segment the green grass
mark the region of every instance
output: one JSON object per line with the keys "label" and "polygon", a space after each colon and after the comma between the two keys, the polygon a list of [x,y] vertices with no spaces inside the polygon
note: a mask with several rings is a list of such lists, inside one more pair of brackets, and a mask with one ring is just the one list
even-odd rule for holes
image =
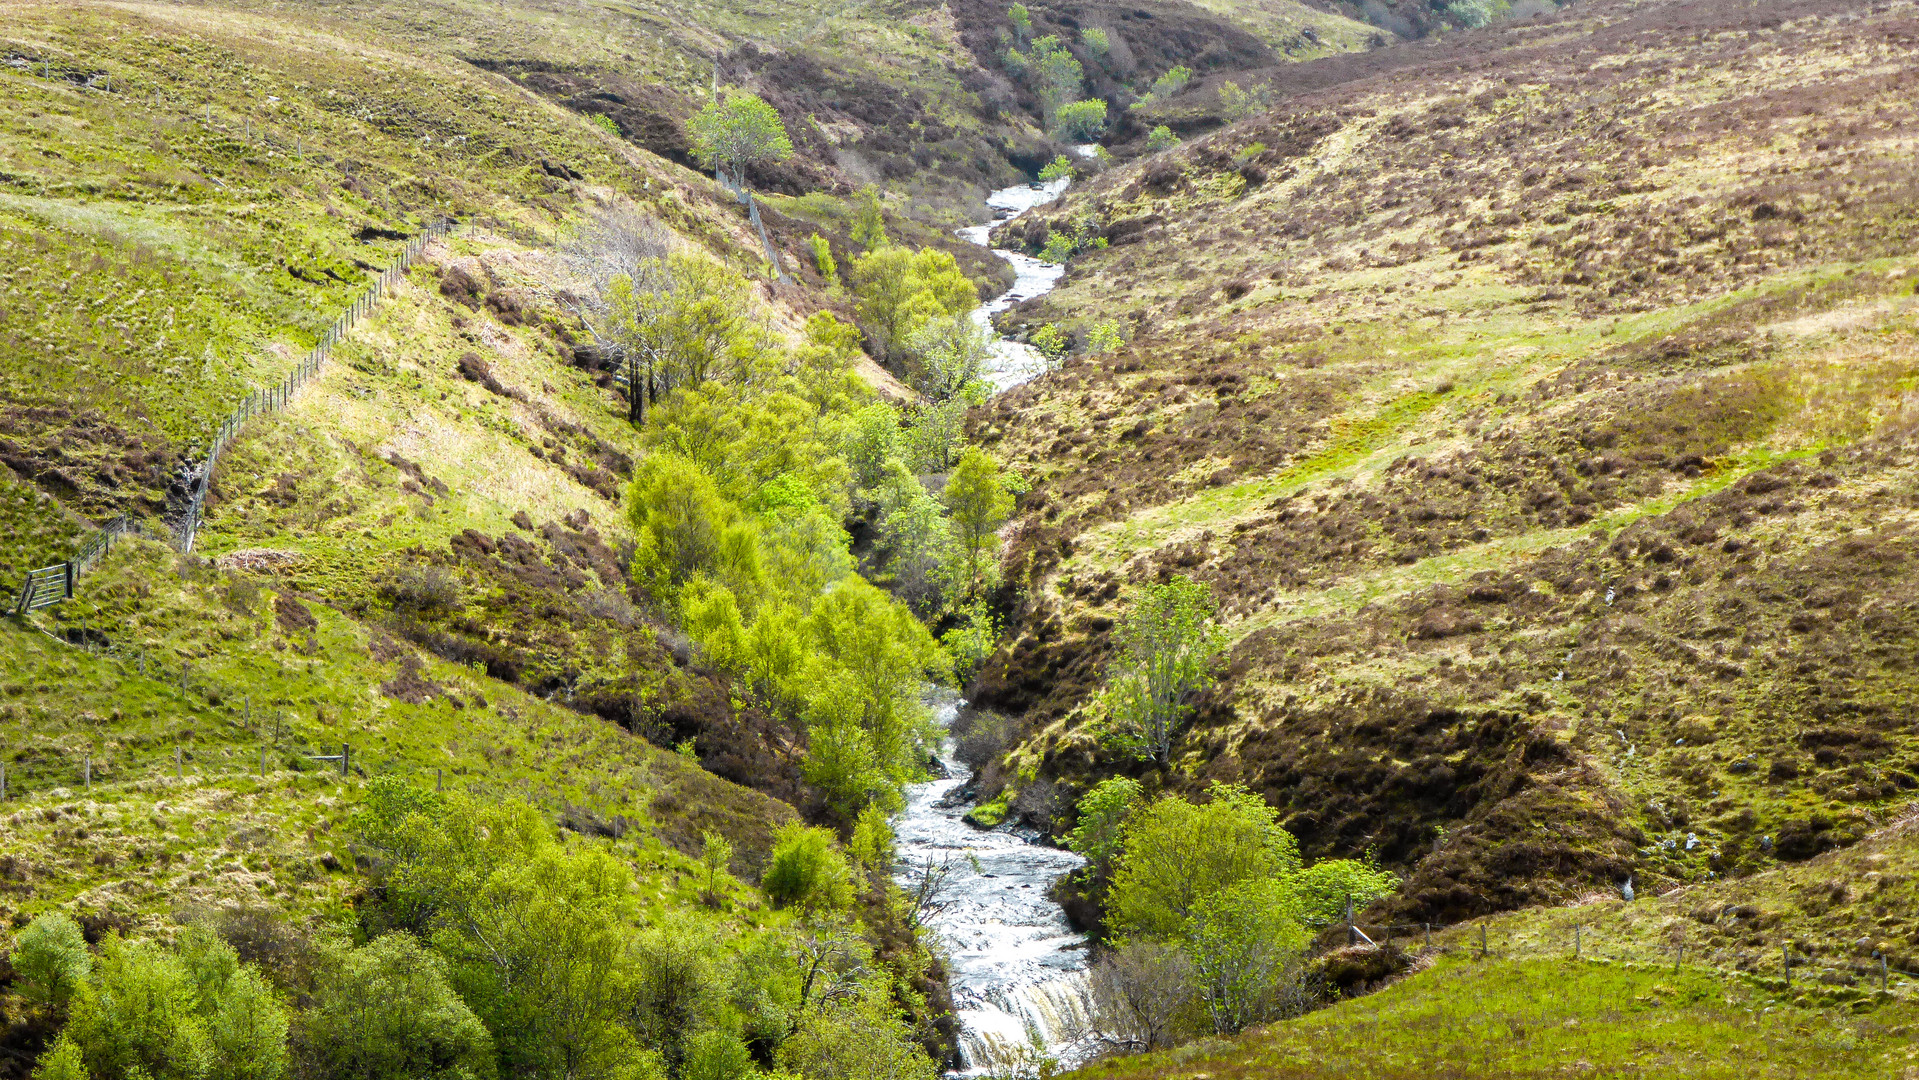
{"label": "green grass", "polygon": [[[307,605],[317,623],[309,630],[281,625],[271,591],[178,558],[155,543],[137,540],[117,547],[93,576],[82,600],[0,628],[0,721],[4,721],[9,800],[0,824],[8,853],[23,859],[0,906],[0,919],[65,904],[149,920],[184,902],[264,902],[317,913],[338,909],[359,886],[356,878],[321,867],[323,856],[348,869],[355,865],[344,825],[366,777],[392,773],[497,798],[526,798],[557,816],[576,806],[605,822],[624,818],[630,829],[621,849],[640,864],[671,870],[658,889],[681,889],[677,875],[704,827],[732,836],[750,866],[790,808],[704,773],[695,762],[462,667],[425,657],[318,604]],[[43,630],[75,628],[83,621],[112,642],[109,656],[53,640]],[[410,666],[433,690],[417,704],[381,692]],[[334,752],[351,742],[356,772],[346,780],[308,755]],[[83,769],[91,758],[94,789],[86,790]],[[267,751],[267,777],[258,777],[262,748]]]}
{"label": "green grass", "polygon": [[1795,1007],[1762,988],[1696,971],[1562,960],[1479,961],[1450,957],[1377,993],[1250,1034],[1233,1043],[1210,1041],[1175,1051],[1095,1065],[1067,1074],[1079,1080],[1354,1078],[1389,1080],[1658,1076],[1693,1079],[1896,1077],[1909,1066],[1919,1010],[1909,1003],[1889,1004],[1859,1016],[1832,1007]]}

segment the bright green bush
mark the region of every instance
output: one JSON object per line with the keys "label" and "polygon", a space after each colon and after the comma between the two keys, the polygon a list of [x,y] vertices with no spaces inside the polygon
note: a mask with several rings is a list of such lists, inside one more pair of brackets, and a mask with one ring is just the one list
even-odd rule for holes
{"label": "bright green bush", "polygon": [[302,1018],[298,1039],[304,1064],[320,1074],[338,1080],[482,1080],[495,1074],[493,1043],[486,1029],[449,983],[447,962],[406,933],[388,933],[355,950],[337,942],[327,946],[314,1006]]}
{"label": "bright green bush", "polygon": [[1126,825],[1142,802],[1144,790],[1138,781],[1129,777],[1112,777],[1094,786],[1076,803],[1077,819],[1074,829],[1067,838],[1067,846],[1094,864],[1106,864],[1120,851]]}
{"label": "bright green bush", "polygon": [[1180,140],[1171,130],[1169,126],[1162,124],[1153,128],[1149,134],[1146,145],[1149,152],[1159,152],[1178,144]]}
{"label": "bright green bush", "polygon": [[843,909],[852,902],[851,873],[845,858],[838,849],[831,833],[823,829],[788,823],[777,835],[762,880],[762,888],[775,903],[784,907],[797,907],[809,911],[831,911]]}
{"label": "bright green bush", "polygon": [[1243,787],[1214,783],[1205,802],[1197,805],[1179,797],[1163,797],[1137,812],[1127,827],[1109,898],[1109,920],[1124,933],[1162,939],[1181,937],[1198,901],[1244,882],[1292,876],[1301,866],[1295,839],[1278,824],[1277,813]]}
{"label": "bright green bush", "polygon": [[828,285],[837,285],[839,280],[837,262],[832,252],[830,243],[817,232],[809,236],[809,243],[813,252],[818,270]]}
{"label": "bright green bush", "polygon": [[1055,112],[1053,130],[1056,137],[1076,142],[1090,142],[1098,139],[1105,133],[1107,125],[1107,106],[1105,101],[1095,98],[1061,105]]}
{"label": "bright green bush", "polygon": [[94,966],[81,927],[65,914],[53,912],[36,918],[20,932],[10,959],[20,992],[31,1003],[63,1009],[84,986]]}

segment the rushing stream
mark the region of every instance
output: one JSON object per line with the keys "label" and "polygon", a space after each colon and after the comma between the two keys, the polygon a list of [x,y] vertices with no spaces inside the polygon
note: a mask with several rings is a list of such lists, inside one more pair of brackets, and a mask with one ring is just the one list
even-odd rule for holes
{"label": "rushing stream", "polygon": [[[1075,1040],[1088,1019],[1085,940],[1071,929],[1061,908],[1045,895],[1053,882],[1082,863],[1078,855],[1037,843],[1009,830],[980,831],[961,820],[971,805],[956,796],[968,781],[963,768],[954,777],[910,786],[906,810],[896,825],[899,853],[906,868],[946,862],[951,872],[940,898],[947,905],[928,920],[946,949],[965,1062],[961,1075],[977,1075],[1011,1063],[1032,1044],[1067,1063],[1077,1059]],[[935,706],[942,729],[952,722],[960,705],[949,697]]]}
{"label": "rushing stream", "polygon": [[[979,831],[961,820],[970,806],[959,795],[967,780],[961,768],[954,777],[913,785],[897,830],[899,850],[910,877],[912,867],[944,862],[951,866],[941,909],[928,920],[946,948],[964,1058],[963,1075],[976,1075],[1010,1065],[1032,1047],[1070,1064],[1080,1057],[1075,1041],[1088,1019],[1085,940],[1071,929],[1061,908],[1047,896],[1050,885],[1082,862],[1072,853],[1043,845],[1006,829]],[[1018,279],[1007,293],[975,310],[974,317],[990,328],[992,315],[1053,288],[1065,270],[1018,252],[994,248],[994,253],[1013,265]],[[1023,185],[996,192],[986,201],[997,217],[993,223],[959,230],[964,239],[985,246],[991,228],[1058,197],[1069,181],[1063,179],[1042,185]],[[999,337],[985,375],[997,393],[1046,371],[1047,360],[1028,345]],[[935,705],[941,729],[949,727],[961,704],[949,695]]]}
{"label": "rushing stream", "polygon": [[[1011,264],[1017,273],[1014,285],[998,298],[974,310],[974,318],[990,330],[992,317],[1020,302],[1050,291],[1064,273],[1064,266],[1043,262],[1024,253],[992,248],[993,253]],[[1064,178],[1038,186],[1021,185],[994,192],[986,202],[996,216],[993,222],[957,230],[961,237],[980,246],[988,246],[990,230],[1030,209],[1058,198],[1070,181]],[[993,354],[987,362],[985,377],[997,393],[1027,381],[1046,370],[1049,362],[1030,345],[996,337]]]}

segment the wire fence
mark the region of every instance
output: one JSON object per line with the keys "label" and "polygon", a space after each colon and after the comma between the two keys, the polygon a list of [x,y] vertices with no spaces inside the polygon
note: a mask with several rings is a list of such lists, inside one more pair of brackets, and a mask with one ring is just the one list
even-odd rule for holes
{"label": "wire fence", "polygon": [[205,498],[220,458],[248,420],[254,416],[283,409],[294,393],[317,373],[335,345],[385,297],[421,255],[429,241],[456,231],[460,225],[448,219],[433,223],[407,243],[400,254],[324,333],[319,341],[281,383],[250,394],[220,425],[189,485],[184,507],[175,526],[175,544],[181,552],[191,553],[203,518]]}
{"label": "wire fence", "polygon": [[[35,748],[17,757],[12,765],[0,755],[0,802],[20,800],[36,794],[122,790],[157,779],[201,780],[293,772],[336,771],[341,778],[402,773],[432,778],[437,789],[444,786],[446,770],[373,760],[345,740],[313,742],[295,728],[284,705],[255,706],[250,695],[237,693],[196,672],[189,661],[172,664],[145,649],[109,643],[84,621],[65,628],[63,636],[47,636],[119,667],[123,678],[148,680],[171,690],[179,699],[183,711],[198,723],[210,722],[257,741],[257,762],[249,749],[238,766],[210,771],[198,760],[188,744],[198,742],[190,730],[169,749],[156,740],[130,740],[95,751]],[[30,771],[22,771],[21,761],[36,762]]]}
{"label": "wire fence", "polygon": [[[185,486],[169,516],[173,521],[170,539],[180,552],[191,553],[203,518],[206,495],[218,463],[247,421],[255,416],[283,409],[298,390],[317,374],[335,346],[388,295],[407,270],[418,261],[430,240],[455,233],[462,225],[447,218],[434,223],[406,243],[404,249],[328,329],[288,375],[277,384],[253,392],[220,422],[200,463],[187,471]],[[104,556],[118,537],[146,533],[145,525],[123,514],[90,533],[70,560],[27,572],[14,598],[13,614],[23,615],[73,598],[79,578]]]}

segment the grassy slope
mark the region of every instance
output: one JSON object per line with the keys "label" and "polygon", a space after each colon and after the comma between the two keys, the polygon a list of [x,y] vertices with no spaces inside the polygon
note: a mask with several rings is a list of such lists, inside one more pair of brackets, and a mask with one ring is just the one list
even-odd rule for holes
{"label": "grassy slope", "polygon": [[[130,926],[163,918],[182,904],[271,904],[299,914],[337,914],[361,887],[346,821],[365,779],[390,773],[492,796],[524,796],[582,831],[623,834],[616,846],[647,874],[650,896],[686,901],[694,885],[682,881],[702,827],[742,838],[742,868],[754,867],[789,807],[713,777],[689,760],[465,668],[429,658],[324,606],[302,604],[204,565],[177,568],[175,556],[157,543],[137,540],[115,549],[69,614],[109,642],[111,652],[82,649],[12,621],[0,634],[0,705],[8,729],[4,883],[0,924],[59,905],[111,924]],[[354,774],[346,779],[309,754],[338,754],[342,741],[354,745]],[[382,691],[399,679],[434,689],[432,696],[407,701]],[[89,758],[94,787],[83,784]]]}
{"label": "grassy slope", "polygon": [[[682,897],[676,874],[704,827],[734,835],[750,871],[790,805],[729,783],[604,721],[597,707],[668,742],[693,738],[716,771],[773,785],[790,772],[791,744],[707,745],[704,725],[755,740],[716,679],[677,663],[623,589],[619,479],[636,448],[617,399],[578,366],[552,304],[553,259],[478,228],[439,245],[284,414],[255,419],[221,466],[197,560],[182,562],[152,542],[125,544],[82,584],[81,598],[0,633],[9,797],[2,921],[65,903],[108,924],[156,919],[183,902],[264,900],[302,913],[337,911],[359,887],[342,825],[366,776],[389,771],[533,799],[578,829],[619,839],[660,897]],[[597,201],[627,197],[723,257],[748,249],[741,221],[686,170],[624,146],[585,120],[472,67],[287,14],[169,6],[7,4],[5,51],[54,61],[52,72],[4,66],[7,243],[46,256],[9,264],[4,335],[7,561],[17,569],[60,557],[80,531],[71,511],[156,510],[165,476],[249,385],[277,377],[399,246],[396,239],[443,213],[483,213],[544,237]],[[464,629],[397,616],[379,587],[401,566],[438,562],[457,576]],[[305,756],[353,741],[357,773],[341,782]],[[107,660],[72,645],[85,639],[113,652]],[[95,791],[80,790],[89,755]]]}
{"label": "grassy slope", "polygon": [[[1046,773],[1076,781],[1101,768],[1086,709],[1125,583],[1184,571],[1214,584],[1236,635],[1230,678],[1203,703],[1168,784],[1235,778],[1266,792],[1315,854],[1375,850],[1412,876],[1399,912],[1443,920],[1515,905],[1564,902],[1638,874],[1643,893],[1760,870],[1854,843],[1904,805],[1919,782],[1919,745],[1902,719],[1915,635],[1908,521],[1919,487],[1904,398],[1919,373],[1908,111],[1914,8],[1898,4],[1863,17],[1815,3],[1775,11],[1700,4],[1600,4],[1435,45],[1299,66],[1300,90],[1267,115],[1101,178],[1013,231],[1037,244],[1053,219],[1093,212],[1113,246],[1080,258],[1059,291],[1013,316],[1020,324],[1126,319],[1133,342],[1009,395],[979,419],[982,434],[1042,478],[1024,501],[1010,560],[1030,592],[1018,614],[1019,638],[978,688],[985,700],[1025,713]],[[1824,948],[1853,939],[1867,909],[1814,933]]]}
{"label": "grassy slope", "polygon": [[1207,1041],[1167,1053],[1107,1062],[1067,1074],[1085,1080],[1143,1080],[1147,1078],[1438,1077],[1511,1078],[1556,1076],[1817,1077],[1896,1076],[1909,1069],[1916,1015],[1908,1003],[1854,1017],[1831,1007],[1787,1007],[1762,985],[1725,982],[1697,971],[1573,961],[1440,958],[1428,968],[1372,996],[1348,1001],[1302,1019],[1278,1023],[1235,1042]]}
{"label": "grassy slope", "polygon": [[1243,27],[1290,59],[1303,60],[1334,53],[1365,49],[1376,36],[1384,37],[1375,27],[1340,14],[1325,11],[1291,0],[1193,0],[1196,6],[1224,17]]}

